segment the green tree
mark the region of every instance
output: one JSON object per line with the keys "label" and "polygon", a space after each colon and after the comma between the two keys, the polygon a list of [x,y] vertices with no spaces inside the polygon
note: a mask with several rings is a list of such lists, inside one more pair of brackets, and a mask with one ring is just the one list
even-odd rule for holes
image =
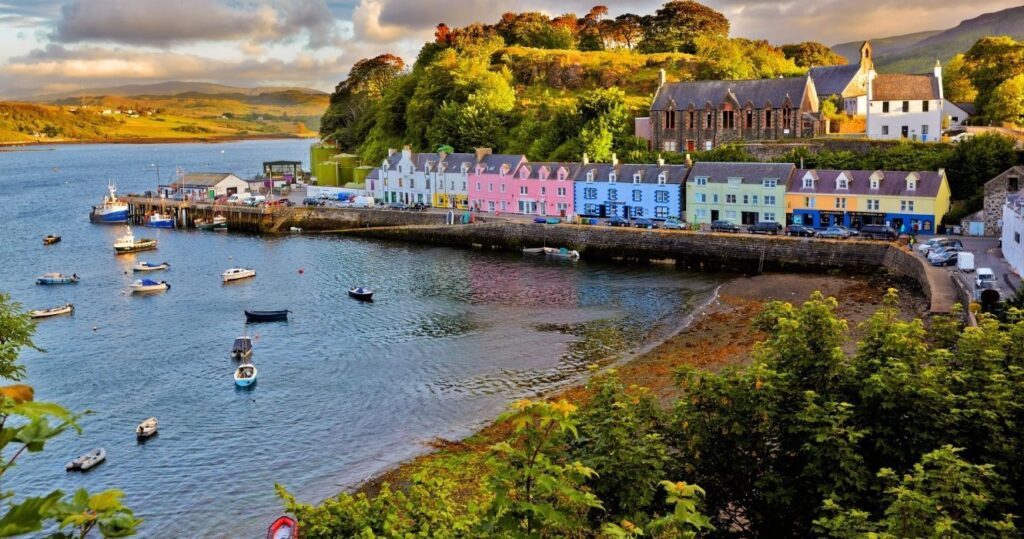
{"label": "green tree", "polygon": [[1017,160],[1014,140],[997,134],[981,134],[956,144],[946,166],[953,199],[968,200],[970,208],[980,209],[984,183],[1016,164]]}
{"label": "green tree", "polygon": [[977,91],[976,104],[984,117],[990,118],[990,107],[998,87],[1005,81],[1024,73],[1024,42],[1018,41],[1008,36],[987,36],[977,41],[964,55],[965,68],[972,85]]}
{"label": "green tree", "polygon": [[354,149],[361,143],[372,126],[371,122],[361,121],[365,118],[374,118],[377,104],[390,84],[399,76],[404,68],[403,59],[390,54],[383,54],[373,58],[360,60],[354,64],[347,78],[338,84],[330,98],[330,103],[321,120],[320,133],[322,138],[336,142],[342,149]]}
{"label": "green tree", "polygon": [[803,68],[838,65],[846,65],[848,62],[844,57],[836,53],[829,47],[819,42],[808,41],[796,44],[781,45],[781,49],[787,58],[793,60],[796,66]]}
{"label": "green tree", "polygon": [[642,39],[639,46],[640,52],[676,52],[697,53],[697,39],[703,37],[714,38],[723,38],[728,37],[730,26],[728,19],[719,12],[695,1],[683,0],[675,0],[667,3],[645,22]]}
{"label": "green tree", "polygon": [[994,120],[1012,123],[1018,126],[1024,126],[1024,72],[1004,81],[997,86],[988,102],[987,116]]}
{"label": "green tree", "polygon": [[943,94],[945,98],[955,103],[973,103],[977,97],[977,89],[974,87],[969,75],[969,67],[966,62],[963,53],[955,55],[944,67],[943,72]]}

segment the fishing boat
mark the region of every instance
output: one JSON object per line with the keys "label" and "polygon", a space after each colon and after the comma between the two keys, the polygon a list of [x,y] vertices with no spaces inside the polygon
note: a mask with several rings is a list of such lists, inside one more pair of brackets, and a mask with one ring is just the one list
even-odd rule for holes
{"label": "fishing boat", "polygon": [[252,354],[252,340],[247,335],[236,337],[232,345],[231,354],[232,359],[239,360],[246,360],[250,358]]}
{"label": "fishing boat", "polygon": [[233,376],[235,381],[235,384],[241,387],[246,387],[255,383],[257,378],[257,369],[252,363],[244,363],[238,366],[235,371]]}
{"label": "fishing boat", "polygon": [[222,273],[222,278],[224,283],[244,279],[256,277],[256,272],[254,269],[242,268],[231,268]]}
{"label": "fishing boat", "polygon": [[174,228],[174,214],[166,213],[162,212],[156,212],[150,215],[145,224],[145,226],[152,228]]}
{"label": "fishing boat", "polygon": [[281,321],[286,321],[289,312],[289,310],[254,311],[253,311],[245,310],[244,312],[247,322],[258,322]]}
{"label": "fishing boat", "polygon": [[154,264],[147,262],[143,261],[135,264],[132,268],[134,272],[145,272],[163,270],[168,269],[170,265],[168,262],[162,262],[158,264]]}
{"label": "fishing boat", "polygon": [[268,528],[266,539],[298,539],[298,524],[296,520],[287,516],[281,516],[272,523]]}
{"label": "fishing boat", "polygon": [[349,296],[358,300],[363,301],[371,301],[373,294],[373,290],[368,288],[362,287],[353,287],[348,290]]}
{"label": "fishing boat", "polygon": [[530,255],[539,255],[545,253],[545,248],[542,247],[538,248],[523,248],[522,250],[523,254]]}
{"label": "fishing boat", "polygon": [[149,279],[136,280],[136,281],[130,285],[131,293],[149,293],[162,292],[170,289],[171,288],[170,284],[165,281],[156,281]]}
{"label": "fishing boat", "polygon": [[158,421],[156,417],[150,417],[139,424],[135,430],[137,439],[143,440],[157,434],[158,430]]}
{"label": "fishing boat", "polygon": [[103,199],[100,205],[93,207],[90,213],[90,221],[94,223],[103,224],[127,223],[129,219],[129,207],[127,203],[120,201],[116,198],[116,185],[109,181],[108,186],[109,195]]}
{"label": "fishing boat", "polygon": [[201,230],[212,231],[225,231],[228,229],[227,218],[219,215],[209,219],[200,218],[195,220],[195,227]]}
{"label": "fishing boat", "polygon": [[43,245],[51,245],[57,243],[61,241],[61,237],[56,235],[48,235],[43,238]]}
{"label": "fishing boat", "polygon": [[79,277],[75,274],[69,276],[59,273],[48,273],[41,276],[36,279],[36,284],[43,285],[52,285],[71,284],[79,282]]}
{"label": "fishing boat", "polygon": [[97,448],[85,454],[70,461],[66,465],[66,471],[86,471],[94,467],[104,461],[106,457],[106,451],[102,448]]}
{"label": "fishing boat", "polygon": [[130,226],[126,226],[126,234],[116,239],[113,245],[114,249],[117,254],[122,254],[135,252],[155,249],[157,246],[157,240],[144,238],[136,240],[131,230]]}
{"label": "fishing boat", "polygon": [[47,318],[67,314],[72,314],[74,310],[74,305],[69,303],[64,305],[47,309],[37,310],[30,311],[30,317],[33,319]]}
{"label": "fishing boat", "polygon": [[575,250],[570,250],[564,247],[558,249],[546,247],[544,250],[545,255],[556,258],[560,258],[572,260],[578,260],[580,256],[579,252]]}

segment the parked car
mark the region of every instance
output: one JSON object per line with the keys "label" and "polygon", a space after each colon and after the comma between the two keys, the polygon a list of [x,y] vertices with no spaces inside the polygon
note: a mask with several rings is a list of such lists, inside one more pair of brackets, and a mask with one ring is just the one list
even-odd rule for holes
{"label": "parked car", "polygon": [[267,203],[268,206],[282,206],[289,207],[294,205],[290,200],[285,198],[281,198]]}
{"label": "parked car", "polygon": [[849,237],[855,237],[860,236],[860,232],[852,228],[841,225],[833,225],[837,228],[843,229],[847,232]]}
{"label": "parked car", "polygon": [[714,232],[724,232],[737,233],[741,231],[741,228],[729,221],[723,220],[718,220],[711,223],[710,229]]}
{"label": "parked car", "polygon": [[303,205],[306,206],[318,206],[322,205],[322,202],[316,198],[312,197],[306,197],[303,201]]}
{"label": "parked car", "polygon": [[928,259],[933,266],[951,266],[957,264],[959,252],[954,250],[946,250],[939,254]]}
{"label": "parked car", "polygon": [[958,240],[947,240],[932,247],[927,253],[927,257],[931,259],[933,255],[949,250],[954,250],[958,252],[964,250],[962,243]]}
{"label": "parked car", "polygon": [[977,272],[975,282],[974,299],[981,301],[999,301],[1001,294],[998,284],[998,280],[994,272],[991,268],[985,268],[977,268]]}
{"label": "parked car", "polygon": [[685,224],[677,218],[671,217],[666,219],[662,225],[664,229],[675,230],[680,230],[685,228]]}
{"label": "parked car", "polygon": [[659,226],[656,222],[648,218],[638,218],[633,221],[633,226],[637,228],[654,229],[658,228]]}
{"label": "parked car", "polygon": [[758,222],[748,227],[748,232],[755,234],[766,234],[777,235],[783,232],[783,227],[780,223],[774,222],[764,221],[762,222]]}
{"label": "parked car", "polygon": [[429,206],[423,203],[419,202],[416,203],[409,207],[409,209],[416,211],[425,211]]}
{"label": "parked car", "polygon": [[837,239],[846,239],[849,237],[849,233],[844,229],[840,227],[832,226],[822,231],[818,232],[818,236],[822,238]]}
{"label": "parked car", "polygon": [[604,223],[609,226],[618,227],[629,227],[630,225],[629,221],[618,216],[613,216]]}
{"label": "parked car", "polygon": [[933,250],[929,253],[927,257],[930,262],[937,259],[947,256],[951,253],[957,253],[963,249],[959,248],[954,245],[947,245],[947,246]]}
{"label": "parked car", "polygon": [[917,245],[917,249],[920,253],[925,254],[935,246],[942,242],[949,241],[949,239],[944,237],[936,237],[928,239],[928,240]]}
{"label": "parked car", "polygon": [[797,224],[793,224],[786,227],[786,236],[813,237],[817,236],[817,231],[811,227]]}
{"label": "parked car", "polygon": [[393,202],[389,204],[388,204],[387,208],[391,210],[405,210],[409,207],[405,204],[400,202]]}
{"label": "parked car", "polygon": [[877,239],[891,241],[898,238],[897,232],[891,227],[883,225],[863,225],[860,230],[861,236],[870,239]]}

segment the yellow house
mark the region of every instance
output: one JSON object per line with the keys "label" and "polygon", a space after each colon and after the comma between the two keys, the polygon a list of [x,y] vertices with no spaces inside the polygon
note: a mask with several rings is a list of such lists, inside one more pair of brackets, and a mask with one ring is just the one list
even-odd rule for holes
{"label": "yellow house", "polygon": [[899,232],[932,234],[950,208],[950,191],[945,170],[916,172],[894,171],[854,171],[798,169],[791,178],[785,198],[788,223],[808,225],[817,228],[840,225],[856,229],[868,224],[889,225]]}

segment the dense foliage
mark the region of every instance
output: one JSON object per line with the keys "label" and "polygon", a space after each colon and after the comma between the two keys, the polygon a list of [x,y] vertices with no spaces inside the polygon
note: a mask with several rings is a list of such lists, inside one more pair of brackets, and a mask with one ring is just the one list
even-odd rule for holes
{"label": "dense foliage", "polygon": [[[466,504],[457,502],[457,486],[441,478],[415,477],[408,489],[397,494],[386,487],[377,496],[343,494],[318,506],[300,504],[279,487],[288,509],[297,515],[307,537],[351,536],[356,537],[749,537],[753,536],[884,537],[1017,537],[1017,519],[1024,507],[1024,439],[1018,429],[1024,417],[1024,311],[1010,309],[1004,323],[984,314],[977,327],[962,328],[954,318],[936,317],[927,324],[898,317],[895,290],[889,290],[883,307],[861,325],[858,345],[846,347],[850,327],[836,315],[836,301],[817,293],[801,305],[769,302],[754,324],[768,337],[754,349],[751,363],[714,372],[688,367],[676,375],[683,394],[669,411],[662,408],[641,388],[624,386],[613,371],[596,377],[589,385],[591,397],[578,411],[573,404],[519,401],[503,419],[512,434],[492,447],[483,501]],[[668,477],[685,478],[688,483],[664,481]]]}
{"label": "dense foliage", "polygon": [[973,101],[977,107],[981,121],[994,122],[1007,122],[1024,128],[1024,42],[1008,36],[988,36],[977,41],[967,52],[952,59],[944,74],[944,87],[946,97],[954,102]]}
{"label": "dense foliage", "polygon": [[808,41],[796,44],[791,44],[783,45],[781,48],[786,57],[792,59],[798,67],[807,68],[821,66],[844,65],[848,63],[844,57],[836,53],[829,47],[821,43]]}
{"label": "dense foliage", "polygon": [[[9,537],[35,533],[47,526],[55,530],[48,538],[86,538],[94,529],[105,537],[124,537],[134,535],[136,526],[141,522],[121,502],[123,494],[117,490],[108,490],[91,496],[85,489],[80,489],[69,498],[59,489],[45,495],[17,498],[13,491],[0,491],[0,537]],[[23,384],[0,386],[0,468],[0,479],[14,467],[17,460],[25,455],[42,451],[48,441],[69,430],[81,431],[76,422],[82,414],[74,414],[56,404],[35,401],[33,387]],[[36,348],[32,341],[35,326],[17,303],[12,302],[7,294],[0,293],[0,378],[15,381],[24,379],[24,367],[16,363],[19,353],[23,348]],[[14,453],[7,453],[9,447]]]}

